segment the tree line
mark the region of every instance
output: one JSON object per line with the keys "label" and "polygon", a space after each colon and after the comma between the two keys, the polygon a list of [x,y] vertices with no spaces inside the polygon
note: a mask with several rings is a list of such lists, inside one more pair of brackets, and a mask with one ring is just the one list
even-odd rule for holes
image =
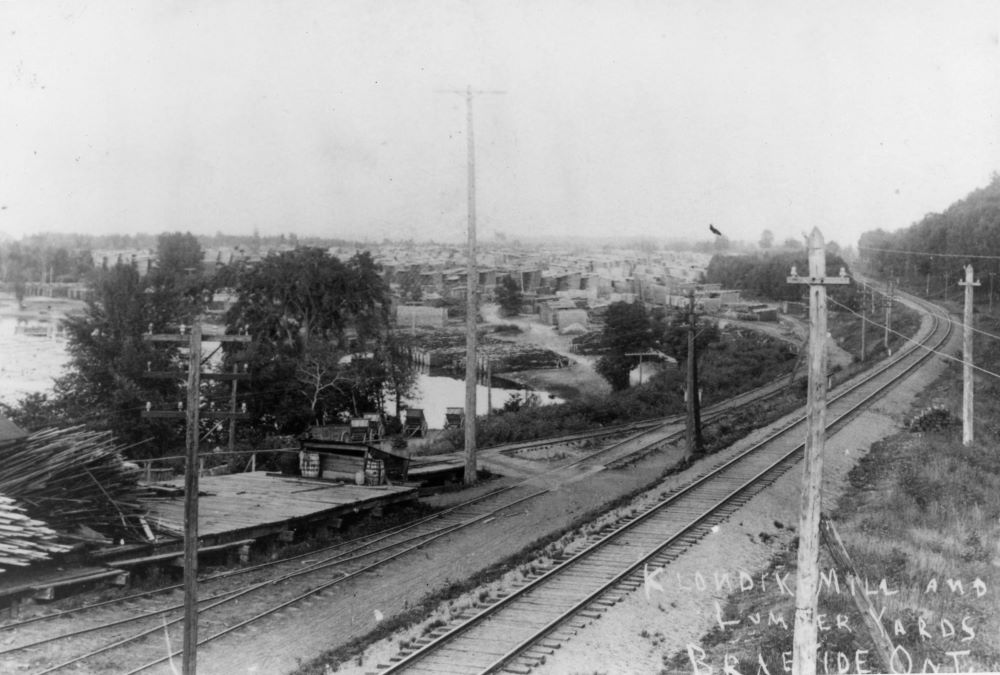
{"label": "tree line", "polygon": [[[238,424],[241,443],[253,445],[269,434],[295,434],[316,423],[333,422],[340,416],[384,411],[389,397],[398,401],[412,390],[415,376],[408,360],[405,339],[392,333],[389,320],[389,291],[371,255],[365,251],[342,261],[320,248],[300,247],[267,256],[254,265],[243,262],[206,269],[199,240],[189,233],[168,233],[158,236],[155,266],[145,275],[130,261],[92,270],[87,279],[91,294],[81,314],[66,318],[68,366],[50,394],[28,396],[15,406],[3,406],[5,414],[29,429],[82,423],[93,429],[110,430],[124,443],[134,444],[136,457],[162,456],[183,447],[184,429],[177,421],[143,417],[142,410],[174,408],[187,397],[184,376],[173,379],[150,378],[147,373],[185,370],[187,366],[182,349],[144,340],[145,333],[175,333],[196,320],[211,306],[215,292],[226,292],[233,300],[220,318],[226,333],[251,335],[251,344],[229,343],[213,362],[222,373],[244,368],[252,377],[239,387],[239,405],[245,405],[252,421]],[[203,405],[228,408],[231,384],[203,390]],[[221,441],[224,434],[206,421],[202,434],[212,443]]]}
{"label": "tree line", "polygon": [[972,263],[978,275],[997,274],[1000,270],[1000,192],[1000,174],[994,172],[988,185],[974,190],[941,213],[930,213],[909,227],[892,232],[881,229],[864,232],[859,241],[859,260],[869,272],[887,278],[897,278],[907,285],[938,296],[945,290],[957,292],[957,281],[965,265]]}

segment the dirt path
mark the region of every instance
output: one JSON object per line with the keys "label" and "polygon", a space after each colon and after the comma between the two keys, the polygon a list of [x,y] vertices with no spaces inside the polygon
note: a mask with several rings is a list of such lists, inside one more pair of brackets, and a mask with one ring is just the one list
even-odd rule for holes
{"label": "dirt path", "polygon": [[[788,545],[796,534],[802,470],[794,469],[779,479],[772,487],[758,495],[714,532],[689,550],[662,574],[663,592],[653,590],[648,597],[642,592],[634,593],[580,633],[565,650],[560,650],[542,667],[533,671],[538,675],[554,675],[573,672],[654,673],[662,669],[664,661],[691,644],[697,645],[705,634],[718,625],[716,603],[724,605],[728,590],[716,590],[715,581],[726,576],[738,580],[741,570],[755,579],[775,553]],[[946,366],[943,358],[935,358],[887,395],[875,402],[870,409],[826,440],[824,459],[823,510],[832,510],[844,488],[846,475],[874,442],[898,431],[918,394],[933,382]],[[760,435],[759,431],[730,449],[742,448]],[[957,335],[943,353],[957,348]]]}
{"label": "dirt path", "polygon": [[[627,472],[594,472],[592,467],[579,467],[574,475],[544,482],[551,491],[524,508],[494,519],[454,537],[445,538],[383,567],[376,573],[351,580],[318,597],[315,601],[288,610],[272,620],[203,648],[198,655],[199,672],[226,675],[237,673],[279,673],[292,671],[305,662],[317,657],[325,650],[350,643],[376,628],[380,622],[397,615],[416,605],[429,595],[438,592],[491,566],[496,561],[533,544],[541,538],[560,531],[585,514],[625,494],[653,483],[668,461],[664,455],[654,455]],[[210,618],[203,629],[207,635],[212,632]],[[163,668],[155,672],[168,673],[169,669]]]}
{"label": "dirt path", "polygon": [[518,326],[522,332],[517,334],[496,335],[497,338],[517,344],[531,345],[550,350],[571,360],[572,364],[565,368],[527,370],[514,373],[505,373],[504,377],[535,389],[546,390],[564,398],[573,398],[585,393],[604,395],[610,391],[610,385],[593,369],[596,359],[591,356],[577,354],[572,351],[572,336],[560,335],[556,329],[532,318],[521,316],[500,318],[498,305],[484,303],[481,312],[485,322],[492,325],[511,324]]}
{"label": "dirt path", "polygon": [[[794,345],[799,349],[807,344],[809,330],[806,322],[796,317],[783,315],[778,323],[726,320],[728,324],[745,329],[763,333]],[[827,340],[827,356],[830,369],[838,366],[846,368],[853,363],[853,356],[832,340]]]}

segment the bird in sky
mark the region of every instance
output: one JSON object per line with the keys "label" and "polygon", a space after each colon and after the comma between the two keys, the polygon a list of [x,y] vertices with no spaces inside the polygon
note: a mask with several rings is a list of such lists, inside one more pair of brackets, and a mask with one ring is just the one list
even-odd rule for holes
{"label": "bird in sky", "polygon": [[710,231],[714,234],[718,236],[722,236],[722,233],[712,224],[710,224],[709,227]]}

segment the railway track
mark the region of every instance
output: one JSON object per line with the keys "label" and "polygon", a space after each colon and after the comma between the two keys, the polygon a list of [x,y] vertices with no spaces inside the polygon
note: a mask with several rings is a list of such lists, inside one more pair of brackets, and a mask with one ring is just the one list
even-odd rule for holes
{"label": "railway track", "polygon": [[[333,587],[356,576],[373,573],[378,567],[462,529],[496,518],[502,511],[535,498],[545,492],[524,483],[498,490],[419,520],[375,534],[291,558],[212,575],[201,580],[201,615],[220,630],[202,632],[201,646],[270,617],[293,606],[330,593]],[[37,651],[59,641],[61,645],[86,635],[91,639],[75,656],[43,666],[37,673],[49,673],[76,666],[102,655],[122,653],[131,645],[178,626],[183,606],[177,584],[116,600],[0,626],[0,659],[16,652]],[[639,423],[638,432],[610,445],[588,453],[549,471],[563,470],[585,462],[619,461],[631,454],[646,452],[650,446],[674,442],[684,434],[683,429],[670,430],[680,419],[668,419],[655,424]],[[778,382],[706,410],[706,421],[747,400],[754,400],[785,386]],[[622,434],[637,427],[626,426],[598,431],[590,437]],[[166,661],[166,657],[145,662],[126,672],[141,672]],[[30,624],[51,621],[51,631],[24,631]],[[109,635],[95,649],[94,634]],[[128,607],[129,616],[122,617],[122,607]],[[533,445],[553,444],[552,438]],[[255,594],[267,597],[261,600],[255,599]],[[5,638],[12,633],[24,635]],[[585,435],[573,434],[573,440]]]}
{"label": "railway track", "polygon": [[[507,595],[447,626],[440,627],[404,646],[389,664],[379,666],[381,673],[528,673],[577,632],[646,581],[645,570],[668,564],[800,460],[805,419],[800,418],[733,458],[705,471],[700,477],[638,513],[629,514],[589,538],[586,547],[580,552],[553,560],[552,565]],[[952,325],[935,307],[931,327],[919,342],[835,394],[828,403],[828,432],[835,430],[919,365],[949,338]]]}
{"label": "railway track", "polygon": [[[199,644],[205,644],[252,622],[261,620],[282,608],[310,597],[361,573],[370,573],[381,565],[444,536],[475,525],[507,508],[526,502],[545,493],[530,486],[531,478],[518,484],[505,487],[412,522],[317,550],[257,565],[215,573],[201,578],[199,600],[205,614],[223,612],[225,606],[240,601],[252,592],[286,584],[290,598],[262,611],[232,628],[207,637]],[[96,633],[134,627],[131,635],[117,636],[105,644],[38,672],[53,672],[149,637],[153,633],[177,624],[183,608],[182,598],[176,597],[183,584],[173,584],[118,598],[33,617],[0,625],[0,635],[23,632],[25,639],[7,639],[7,646],[0,648],[0,659],[14,653],[30,650]],[[630,456],[647,453],[651,448],[675,442],[684,436],[684,429],[670,430],[681,420],[680,416],[653,423],[648,421],[602,429],[598,433],[569,435],[570,440],[616,436],[638,428],[637,433],[536,474],[534,478],[583,464],[609,460],[609,464],[627,461]],[[759,398],[775,388],[770,385],[708,409],[704,417],[707,422],[747,399]],[[49,630],[26,632],[27,627],[46,622],[53,625]],[[548,445],[566,438],[542,440],[533,445]],[[532,444],[518,444],[517,449],[528,448]],[[122,617],[122,607],[127,609],[129,615]]]}
{"label": "railway track", "polygon": [[[320,594],[328,593],[332,587],[363,574],[373,573],[378,567],[462,529],[486,522],[505,510],[529,501],[547,492],[533,487],[527,481],[507,486],[412,522],[318,550],[250,567],[225,571],[200,578],[199,615],[216,623],[227,623],[227,627],[200,640],[199,645],[206,644]],[[183,585],[175,584],[119,598],[0,625],[0,637],[21,632],[23,639],[9,638],[0,650],[0,659],[15,653],[41,649],[56,643],[65,644],[81,637],[107,633],[112,634],[98,646],[85,649],[75,656],[43,667],[38,673],[56,672],[127,647],[180,624],[184,604],[178,593]],[[550,468],[549,472],[558,471],[599,457],[625,444],[632,444],[641,452],[651,445],[676,438],[680,432],[654,433],[665,425],[661,423],[655,428],[628,437],[622,441],[586,454],[569,463]],[[266,591],[267,599],[255,612],[247,597],[259,591]],[[139,672],[154,666],[168,657],[143,664],[131,672]],[[51,624],[47,630],[24,631],[42,622]],[[236,603],[241,603],[237,617],[233,619],[231,610]],[[217,616],[228,611],[231,617],[221,619]]]}

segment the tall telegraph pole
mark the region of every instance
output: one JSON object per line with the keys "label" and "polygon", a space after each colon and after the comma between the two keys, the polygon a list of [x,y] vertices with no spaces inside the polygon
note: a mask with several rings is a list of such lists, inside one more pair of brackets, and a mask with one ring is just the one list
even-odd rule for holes
{"label": "tall telegraph pole", "polygon": [[820,532],[819,528],[821,507],[822,459],[825,435],[827,380],[826,376],[827,356],[826,344],[827,326],[826,284],[846,284],[850,281],[842,271],[842,277],[826,277],[824,240],[818,228],[814,228],[808,239],[809,277],[798,277],[794,266],[787,282],[809,285],[810,309],[809,362],[807,404],[807,435],[803,466],[803,481],[799,530],[794,633],[793,638],[793,675],[815,675],[817,651],[817,622]]}
{"label": "tall telegraph pole", "polygon": [[494,90],[473,90],[470,86],[463,90],[447,90],[447,93],[457,93],[465,96],[467,112],[467,171],[468,193],[468,238],[467,251],[466,358],[464,435],[466,460],[464,474],[464,484],[474,484],[477,476],[476,441],[476,386],[477,382],[476,329],[478,271],[476,261],[476,212],[475,151],[473,113],[473,96],[483,94],[500,94],[505,92]]}
{"label": "tall telegraph pole", "polygon": [[[199,417],[235,420],[248,418],[247,413],[200,411],[201,394],[200,387],[202,379],[232,379],[234,388],[237,380],[246,379],[247,375],[238,373],[209,375],[202,372],[202,341],[235,342],[246,343],[252,341],[248,335],[203,335],[200,324],[196,319],[191,328],[190,336],[184,336],[183,326],[179,335],[150,333],[143,337],[146,341],[188,344],[187,401],[185,411],[145,411],[142,417],[159,418],[184,418],[186,423],[186,439],[184,531],[183,576],[184,610],[182,671],[184,675],[194,675],[197,670],[198,618],[198,561]],[[148,372],[147,376],[155,378],[176,378],[181,373],[171,372]]]}
{"label": "tall telegraph pole", "polygon": [[686,375],[686,419],[687,453],[689,458],[699,454],[702,450],[703,442],[701,432],[700,407],[700,395],[697,369],[695,301],[694,289],[688,291],[688,349]]}
{"label": "tall telegraph pole", "polygon": [[973,265],[969,264],[965,268],[965,281],[959,281],[959,285],[965,287],[963,351],[963,445],[968,446],[972,444],[974,439],[973,421],[974,415],[973,337],[973,299],[974,287],[981,284],[974,280]]}

